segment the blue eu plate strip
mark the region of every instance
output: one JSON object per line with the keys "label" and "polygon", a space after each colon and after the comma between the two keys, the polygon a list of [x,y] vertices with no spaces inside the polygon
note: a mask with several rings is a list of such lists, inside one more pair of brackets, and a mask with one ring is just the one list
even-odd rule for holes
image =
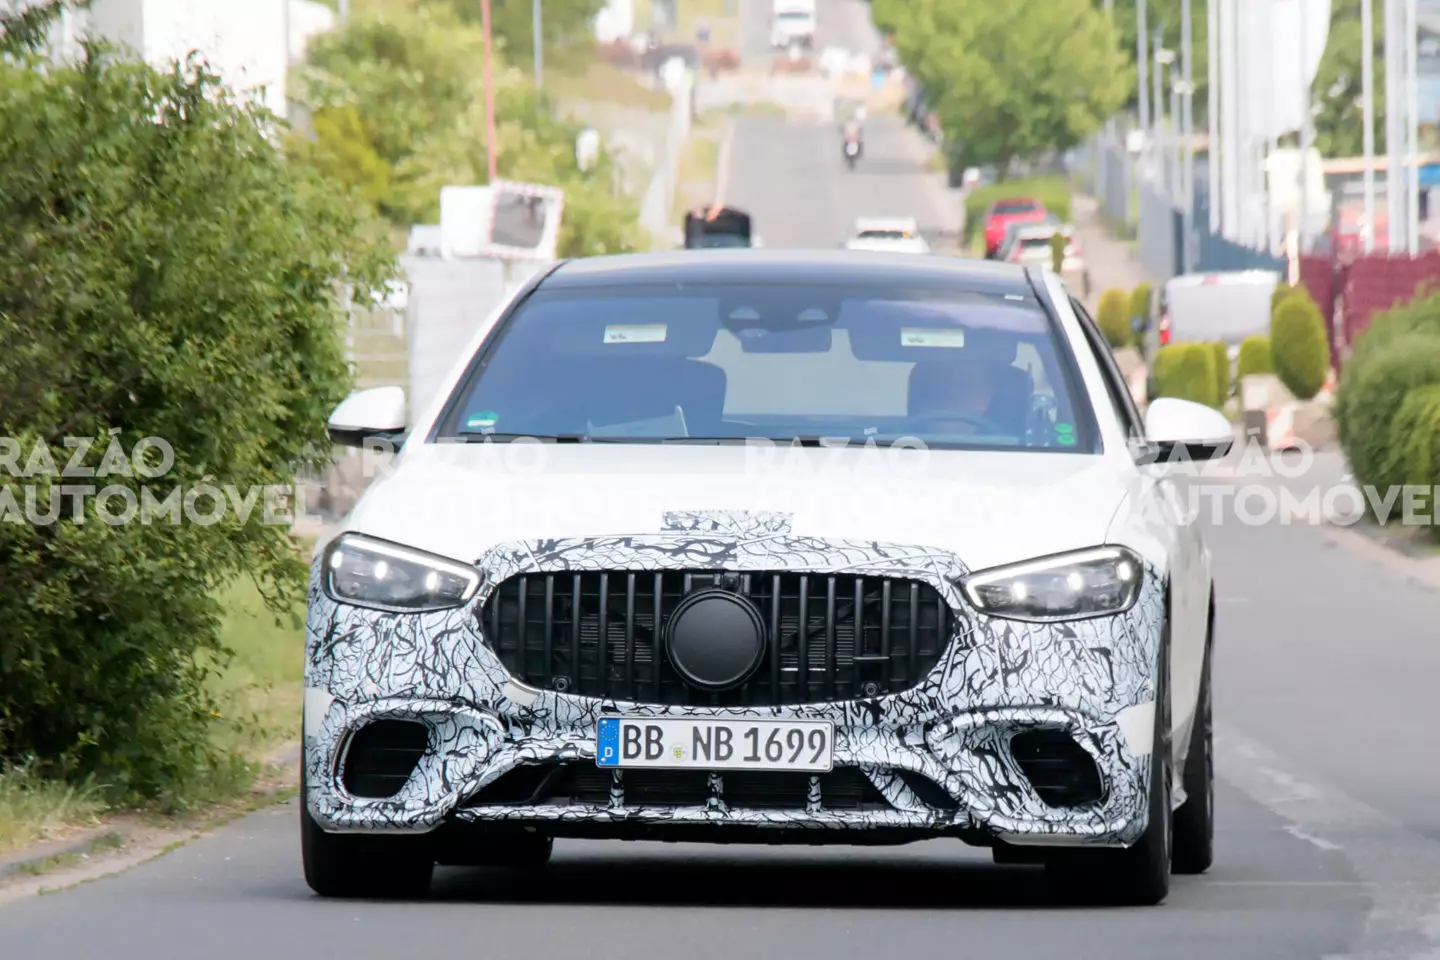
{"label": "blue eu plate strip", "polygon": [[620,731],[621,721],[617,718],[600,718],[597,725],[597,740],[596,765],[602,767],[618,767],[620,760],[619,748],[620,744]]}

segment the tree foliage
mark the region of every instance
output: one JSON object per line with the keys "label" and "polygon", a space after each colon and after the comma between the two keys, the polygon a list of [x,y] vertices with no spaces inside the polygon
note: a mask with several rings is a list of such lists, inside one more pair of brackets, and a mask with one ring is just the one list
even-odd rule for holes
{"label": "tree foliage", "polygon": [[[296,152],[370,201],[380,213],[398,227],[436,220],[442,186],[487,183],[483,81],[483,36],[443,4],[421,5],[400,0],[393,9],[357,11],[346,26],[314,40],[298,79],[298,98],[313,112],[314,142],[296,144]],[[604,151],[592,170],[580,171],[574,149],[581,126],[568,120],[515,69],[496,58],[496,171],[501,178],[561,186],[566,194],[559,254],[573,256],[630,251],[638,246],[637,212],[632,201],[615,190],[615,161]]]}
{"label": "tree foliage", "polygon": [[[604,6],[604,0],[545,0],[542,4],[542,54],[547,64],[561,65],[569,57],[586,48],[592,41],[591,24]],[[495,43],[509,61],[525,69],[533,67],[534,30],[533,25],[533,0],[491,0],[492,35]],[[481,23],[480,0],[423,0],[428,3],[447,6],[465,23],[478,27]]]}
{"label": "tree foliage", "polygon": [[[279,610],[303,593],[305,569],[282,517],[252,499],[249,513],[231,505],[211,524],[176,517],[104,523],[99,500],[56,487],[75,484],[122,488],[130,494],[108,501],[108,514],[124,517],[128,503],[158,503],[214,485],[247,497],[292,481],[326,449],[325,417],[349,390],[337,295],[346,282],[363,298],[389,278],[394,259],[362,208],[307,167],[286,162],[273,118],[253,104],[237,101],[208,70],[193,62],[161,71],[91,46],[72,67],[13,52],[0,68],[0,423],[20,461],[41,471],[0,471],[0,504],[13,522],[0,522],[0,766],[33,755],[64,773],[97,773],[126,795],[155,794],[205,766],[212,713],[203,693],[201,661],[221,650],[215,588],[240,575],[255,575]],[[66,437],[95,440],[85,465],[110,469],[92,480],[58,477],[30,459],[43,444],[67,468]],[[143,438],[160,438],[174,453],[169,471],[150,479],[109,455],[112,438],[128,461]],[[208,515],[214,503],[194,501]]]}
{"label": "tree foliage", "polygon": [[[1317,149],[1326,157],[1353,157],[1363,153],[1362,59],[1363,23],[1360,0],[1331,0],[1331,21],[1329,38],[1312,87],[1312,94],[1317,111],[1314,122]],[[1374,6],[1373,99],[1375,110],[1375,149],[1382,152],[1386,149],[1385,118],[1384,2],[1375,2]]]}
{"label": "tree foliage", "polygon": [[1090,0],[1045,0],[1043,16],[1035,3],[994,3],[987,0],[873,0],[877,22],[894,36],[901,59],[928,91],[943,127],[953,135],[950,151],[957,165],[997,164],[1005,176],[1013,161],[1047,151],[1069,149],[1084,141],[1124,104],[1135,83],[1118,45],[1114,27]]}
{"label": "tree foliage", "polygon": [[[1208,115],[1209,77],[1208,50],[1208,22],[1206,0],[1191,0],[1191,76],[1195,87],[1192,103],[1196,124],[1204,124]],[[1146,27],[1151,39],[1146,48],[1147,63],[1153,69],[1153,38],[1158,31],[1163,47],[1178,52],[1181,48],[1183,24],[1183,0],[1146,0]],[[1113,0],[1114,22],[1120,50],[1125,59],[1129,73],[1135,80],[1125,107],[1130,110],[1138,110],[1137,0]],[[1092,5],[1103,12],[1106,0],[1092,0]],[[1164,108],[1167,115],[1171,109],[1168,92]],[[1173,67],[1178,71],[1181,65],[1178,58]],[[1146,95],[1153,96],[1153,87]]]}

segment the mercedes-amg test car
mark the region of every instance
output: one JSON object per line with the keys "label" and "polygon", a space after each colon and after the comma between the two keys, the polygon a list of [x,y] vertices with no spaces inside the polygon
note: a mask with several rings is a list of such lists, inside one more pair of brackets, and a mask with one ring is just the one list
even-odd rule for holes
{"label": "mercedes-amg test car", "polygon": [[1211,647],[1214,600],[1208,550],[1178,509],[1173,451],[1204,460],[1229,450],[1234,430],[1220,412],[1176,399],[1155,400],[1142,420],[1096,324],[1049,271],[1002,263],[878,253],[709,250],[568,260],[543,270],[483,324],[436,398],[409,418],[398,387],[357,392],[331,415],[331,436],[351,445],[404,436],[398,456],[317,550],[309,594],[304,707],[303,862],[311,888],[327,896],[420,894],[437,865],[542,866],[556,837],[715,842],[888,844],[951,836],[992,850],[996,861],[1043,863],[1061,896],[1153,905],[1166,897],[1172,872],[1204,872],[1212,858]]}

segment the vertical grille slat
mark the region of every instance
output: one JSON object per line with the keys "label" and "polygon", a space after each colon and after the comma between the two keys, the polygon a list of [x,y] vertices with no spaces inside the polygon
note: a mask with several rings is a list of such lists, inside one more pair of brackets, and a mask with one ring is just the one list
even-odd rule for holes
{"label": "vertical grille slat", "polygon": [[[916,686],[937,663],[954,635],[954,616],[942,595],[926,583],[871,575],[753,571],[741,574],[701,571],[622,570],[548,573],[530,571],[499,583],[478,615],[485,641],[519,682],[569,695],[679,706],[756,707],[812,703],[894,694]],[[749,597],[768,628],[767,651],[755,676],[736,689],[717,692],[692,689],[669,664],[664,649],[664,629],[669,615],[688,592],[720,588]]]}

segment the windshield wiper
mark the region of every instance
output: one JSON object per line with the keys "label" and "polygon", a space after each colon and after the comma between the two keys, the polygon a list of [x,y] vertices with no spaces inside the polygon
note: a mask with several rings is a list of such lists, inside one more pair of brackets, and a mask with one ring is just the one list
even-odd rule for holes
{"label": "windshield wiper", "polygon": [[537,434],[489,432],[484,433],[472,432],[461,432],[457,437],[465,443],[504,443],[523,439],[551,443],[575,444],[584,443],[608,443],[627,442],[628,438],[595,437],[585,434],[572,433],[547,435]]}
{"label": "windshield wiper", "polygon": [[763,441],[780,445],[808,447],[821,447],[826,442],[837,441],[845,438],[826,438],[803,436],[786,438],[778,437],[746,437],[729,436],[725,437],[673,437],[661,438],[659,442],[667,444],[727,444],[742,445],[752,441]]}

